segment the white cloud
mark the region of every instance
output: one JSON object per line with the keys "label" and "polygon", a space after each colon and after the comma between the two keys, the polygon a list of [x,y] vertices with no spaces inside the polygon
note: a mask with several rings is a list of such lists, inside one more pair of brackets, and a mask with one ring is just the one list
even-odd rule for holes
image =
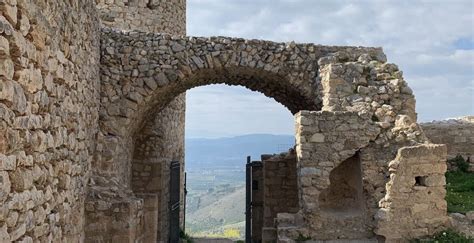
{"label": "white cloud", "polygon": [[[474,2],[470,0],[421,0],[417,1],[411,0],[394,1],[384,0],[362,1],[335,0],[188,0],[188,16],[187,21],[188,35],[205,36],[221,35],[284,41],[309,42],[328,45],[349,45],[382,46],[387,54],[389,61],[398,64],[405,74],[405,78],[414,90],[418,101],[418,111],[420,120],[439,119],[467,114],[474,114],[473,102],[474,50],[456,50],[455,42],[461,39],[474,39]],[[249,103],[242,101],[239,105],[253,106]]]}

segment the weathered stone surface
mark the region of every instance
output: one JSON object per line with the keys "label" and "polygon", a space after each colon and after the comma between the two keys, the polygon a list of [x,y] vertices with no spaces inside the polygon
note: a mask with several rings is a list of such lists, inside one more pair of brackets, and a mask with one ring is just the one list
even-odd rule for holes
{"label": "weathered stone surface", "polygon": [[34,93],[43,87],[43,79],[41,73],[39,69],[25,69],[18,71],[15,76],[18,76],[18,82],[22,85],[25,90],[31,93]]}
{"label": "weathered stone surface", "polygon": [[297,162],[295,150],[291,149],[288,153],[284,153],[279,155],[275,155],[268,158],[262,158],[263,170],[263,199],[262,197],[263,205],[263,227],[274,227],[274,223],[275,219],[279,213],[297,213],[299,209],[298,201],[297,178],[296,166]]}
{"label": "weathered stone surface", "polygon": [[[419,145],[399,149],[396,159],[389,163],[390,179],[386,186],[387,194],[379,203],[381,210],[378,215],[378,227],[375,232],[384,236],[387,240],[396,241],[412,239],[434,234],[442,228],[448,226],[449,220],[446,214],[447,209],[446,204],[439,204],[444,200],[446,193],[444,188],[445,184],[444,174],[446,171],[446,167],[440,171],[433,169],[433,164],[445,164],[446,152],[446,146],[442,145]],[[413,170],[414,165],[426,165],[423,170]]]}
{"label": "weathered stone surface", "polygon": [[[92,2],[74,2],[54,1],[47,4],[35,1],[0,0],[0,185],[0,242],[78,242],[84,239],[83,221],[84,215],[81,210],[85,197],[85,187],[95,145],[94,139],[98,129],[99,85],[99,33],[98,18],[95,6]],[[72,169],[60,172],[57,167],[61,161],[70,161]],[[62,137],[60,146],[55,147],[54,136]]]}
{"label": "weathered stone surface", "polygon": [[8,173],[4,171],[0,171],[0,202],[3,203],[7,198],[11,190],[11,184]]}
{"label": "weathered stone surface", "polygon": [[11,176],[12,188],[17,191],[20,192],[27,190],[29,190],[33,185],[33,181],[32,174],[30,170],[22,169],[18,169],[9,175]]}
{"label": "weathered stone surface", "polygon": [[[474,116],[468,116],[464,117],[442,121],[437,121],[422,123],[421,125],[425,134],[433,143],[446,144],[448,151],[448,158],[453,158],[459,155],[463,156],[465,160],[470,162],[470,171],[474,171]],[[447,169],[454,169],[452,164],[448,164],[449,168]]]}
{"label": "weathered stone surface", "polygon": [[9,47],[9,43],[7,39],[5,37],[1,36],[0,37],[0,58],[4,58],[10,55]]}
{"label": "weathered stone surface", "polygon": [[0,171],[4,170],[8,171],[12,171],[16,169],[16,157],[15,155],[11,155],[7,156],[6,155],[0,154]]}
{"label": "weathered stone surface", "polygon": [[[274,98],[296,115],[296,156],[289,158],[268,158],[266,181],[271,188],[277,186],[282,194],[268,195],[266,219],[267,225],[261,233],[281,242],[291,242],[302,235],[321,240],[339,238],[351,239],[372,237],[377,233],[396,240],[394,231],[407,237],[431,233],[444,226],[446,219],[446,203],[443,198],[446,166],[442,161],[445,155],[439,147],[423,144],[428,141],[416,120],[415,99],[397,66],[389,63],[380,48],[354,47],[339,47],[222,37],[185,37],[185,0],[83,1],[50,1],[46,4],[33,1],[0,0],[0,166],[0,241],[39,242],[124,242],[168,240],[169,162],[176,160],[184,164],[184,123],[185,91],[196,86],[219,83],[244,86]],[[469,137],[453,135],[455,144],[469,144]],[[349,202],[354,202],[355,207],[348,207]],[[284,205],[288,198],[292,205]],[[410,178],[399,178],[402,173]]]}
{"label": "weathered stone surface", "polygon": [[11,59],[0,59],[0,76],[2,76],[7,79],[11,79],[13,78],[14,70],[14,65]]}
{"label": "weathered stone surface", "polygon": [[7,230],[7,225],[5,224],[3,224],[1,228],[0,226],[0,241],[3,242],[10,242],[11,239],[9,234]]}

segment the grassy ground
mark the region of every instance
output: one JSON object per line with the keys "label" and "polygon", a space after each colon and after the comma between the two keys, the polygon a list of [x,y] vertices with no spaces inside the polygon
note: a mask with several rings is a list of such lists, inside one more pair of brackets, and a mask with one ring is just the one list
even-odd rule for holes
{"label": "grassy ground", "polygon": [[446,184],[447,192],[446,198],[448,205],[448,212],[454,212],[465,213],[469,211],[474,211],[474,173],[470,173],[458,171],[453,172],[447,172],[446,174],[447,186]]}
{"label": "grassy ground", "polygon": [[[474,211],[474,173],[467,172],[469,165],[462,157],[459,156],[447,162],[457,167],[457,171],[451,171],[446,173],[446,186],[447,192],[446,199],[448,206],[448,212],[452,213],[454,212],[461,213],[465,213],[470,211]],[[424,242],[431,243],[442,243],[446,242],[463,243],[474,243],[474,238],[469,238],[450,229],[449,229],[431,237],[423,239],[418,239],[411,241],[417,243]]]}

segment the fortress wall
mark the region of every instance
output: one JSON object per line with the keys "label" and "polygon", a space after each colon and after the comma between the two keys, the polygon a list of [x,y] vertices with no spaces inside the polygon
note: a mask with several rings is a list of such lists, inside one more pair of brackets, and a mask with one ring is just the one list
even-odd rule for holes
{"label": "fortress wall", "polygon": [[[184,134],[185,92],[175,97],[168,105],[148,114],[147,118],[140,121],[138,128],[130,136],[122,137],[118,135],[131,130],[130,124],[116,126],[114,131],[110,131],[107,123],[111,110],[106,110],[104,105],[101,106],[100,130],[98,136],[98,147],[95,159],[92,165],[94,184],[91,184],[87,201],[86,236],[86,241],[109,241],[122,240],[126,241],[143,240],[147,241],[159,239],[167,242],[169,217],[168,207],[169,195],[169,168],[171,161],[176,160],[181,162],[182,175],[181,198],[184,198]],[[133,30],[157,33],[166,33],[174,35],[182,35],[186,34],[185,15],[185,0],[171,0],[167,1],[147,0],[109,1],[97,0],[96,4],[102,27],[111,27],[125,32]],[[107,79],[103,71],[107,65],[102,64],[101,81],[101,95],[112,94],[118,95],[130,91],[131,85],[143,73],[137,73],[138,76],[122,79],[120,88],[112,90],[105,85]],[[127,204],[131,211],[119,219],[108,217],[122,206]],[[135,98],[147,92],[147,90],[136,90],[135,96],[127,100],[127,104],[133,104]],[[117,111],[130,111],[129,106],[119,106]],[[101,37],[103,45],[109,38],[104,33]],[[121,59],[122,63],[135,62],[131,59]],[[102,55],[107,54],[107,49],[102,47]],[[185,217],[181,208],[181,218]],[[104,225],[109,227],[97,228]]]}
{"label": "fortress wall", "polygon": [[83,240],[84,202],[88,173],[95,148],[95,137],[98,129],[99,89],[99,33],[97,13],[94,4],[90,1],[5,0],[0,2],[0,242],[20,241],[63,242],[77,242]]}
{"label": "fortress wall", "polygon": [[[134,30],[157,33],[166,33],[174,35],[186,35],[186,4],[185,0],[172,0],[168,1],[154,0],[120,0],[116,1],[104,0],[98,0],[96,4],[101,21],[102,26],[109,27],[125,31]],[[111,134],[106,124],[102,126],[100,137],[103,137],[105,141],[97,158],[97,164],[92,167],[101,174],[116,176],[128,186],[131,184],[131,165],[133,149],[136,137],[139,136],[142,130],[155,125],[163,127],[164,137],[169,137],[173,135],[178,137],[184,137],[184,128],[179,131],[173,130],[177,126],[172,123],[179,121],[180,117],[184,117],[185,107],[185,92],[175,98],[165,109],[161,109],[155,114],[150,114],[145,121],[142,121],[140,130],[135,134],[123,141],[119,141],[119,147],[109,146],[107,141],[115,140],[114,135],[123,134],[131,129],[129,126],[120,126],[117,132]],[[112,90],[103,85],[102,88],[103,96],[113,93],[120,96],[120,94],[129,92],[131,85],[141,74],[137,74],[137,76],[124,79],[120,82],[123,88]],[[176,144],[172,144],[168,141],[162,139],[154,144],[159,147],[174,146],[179,150],[183,151],[180,157],[184,158],[184,142],[178,142],[182,139],[175,139]],[[120,151],[122,154],[119,162],[114,158],[106,158],[100,154],[102,153],[109,154],[111,150]],[[106,107],[101,108],[104,117],[103,122],[107,122],[110,111],[105,111]],[[163,159],[172,156],[165,150],[161,156]],[[139,90],[136,95],[142,95],[147,90]],[[108,80],[108,77],[102,74],[101,80]],[[155,120],[154,117],[164,117],[159,121]],[[126,61],[126,63],[134,61],[131,58]],[[103,39],[110,38],[104,34]],[[133,96],[129,101],[134,102]],[[107,165],[103,166],[105,160]],[[107,51],[104,46],[103,51]],[[105,64],[103,69],[107,68]]]}
{"label": "fortress wall", "polygon": [[471,170],[474,170],[474,115],[465,117],[443,121],[435,121],[421,124],[422,127],[425,134],[433,143],[446,144],[448,151],[448,158],[453,158],[460,155],[467,159],[469,158],[471,165]]}
{"label": "fortress wall", "polygon": [[138,30],[157,33],[159,32],[180,35],[184,35],[186,32],[186,0],[169,0],[165,1],[161,0],[97,0],[97,7],[103,25],[123,30]]}

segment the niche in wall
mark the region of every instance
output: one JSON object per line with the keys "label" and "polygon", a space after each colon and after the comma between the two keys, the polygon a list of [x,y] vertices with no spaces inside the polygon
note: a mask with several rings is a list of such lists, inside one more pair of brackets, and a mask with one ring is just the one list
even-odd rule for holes
{"label": "niche in wall", "polygon": [[363,213],[364,204],[365,206],[364,200],[362,182],[362,176],[361,163],[359,153],[356,154],[342,162],[342,163],[332,170],[330,174],[330,186],[321,192],[319,199],[320,207],[322,211],[330,213],[345,213],[351,215]]}

